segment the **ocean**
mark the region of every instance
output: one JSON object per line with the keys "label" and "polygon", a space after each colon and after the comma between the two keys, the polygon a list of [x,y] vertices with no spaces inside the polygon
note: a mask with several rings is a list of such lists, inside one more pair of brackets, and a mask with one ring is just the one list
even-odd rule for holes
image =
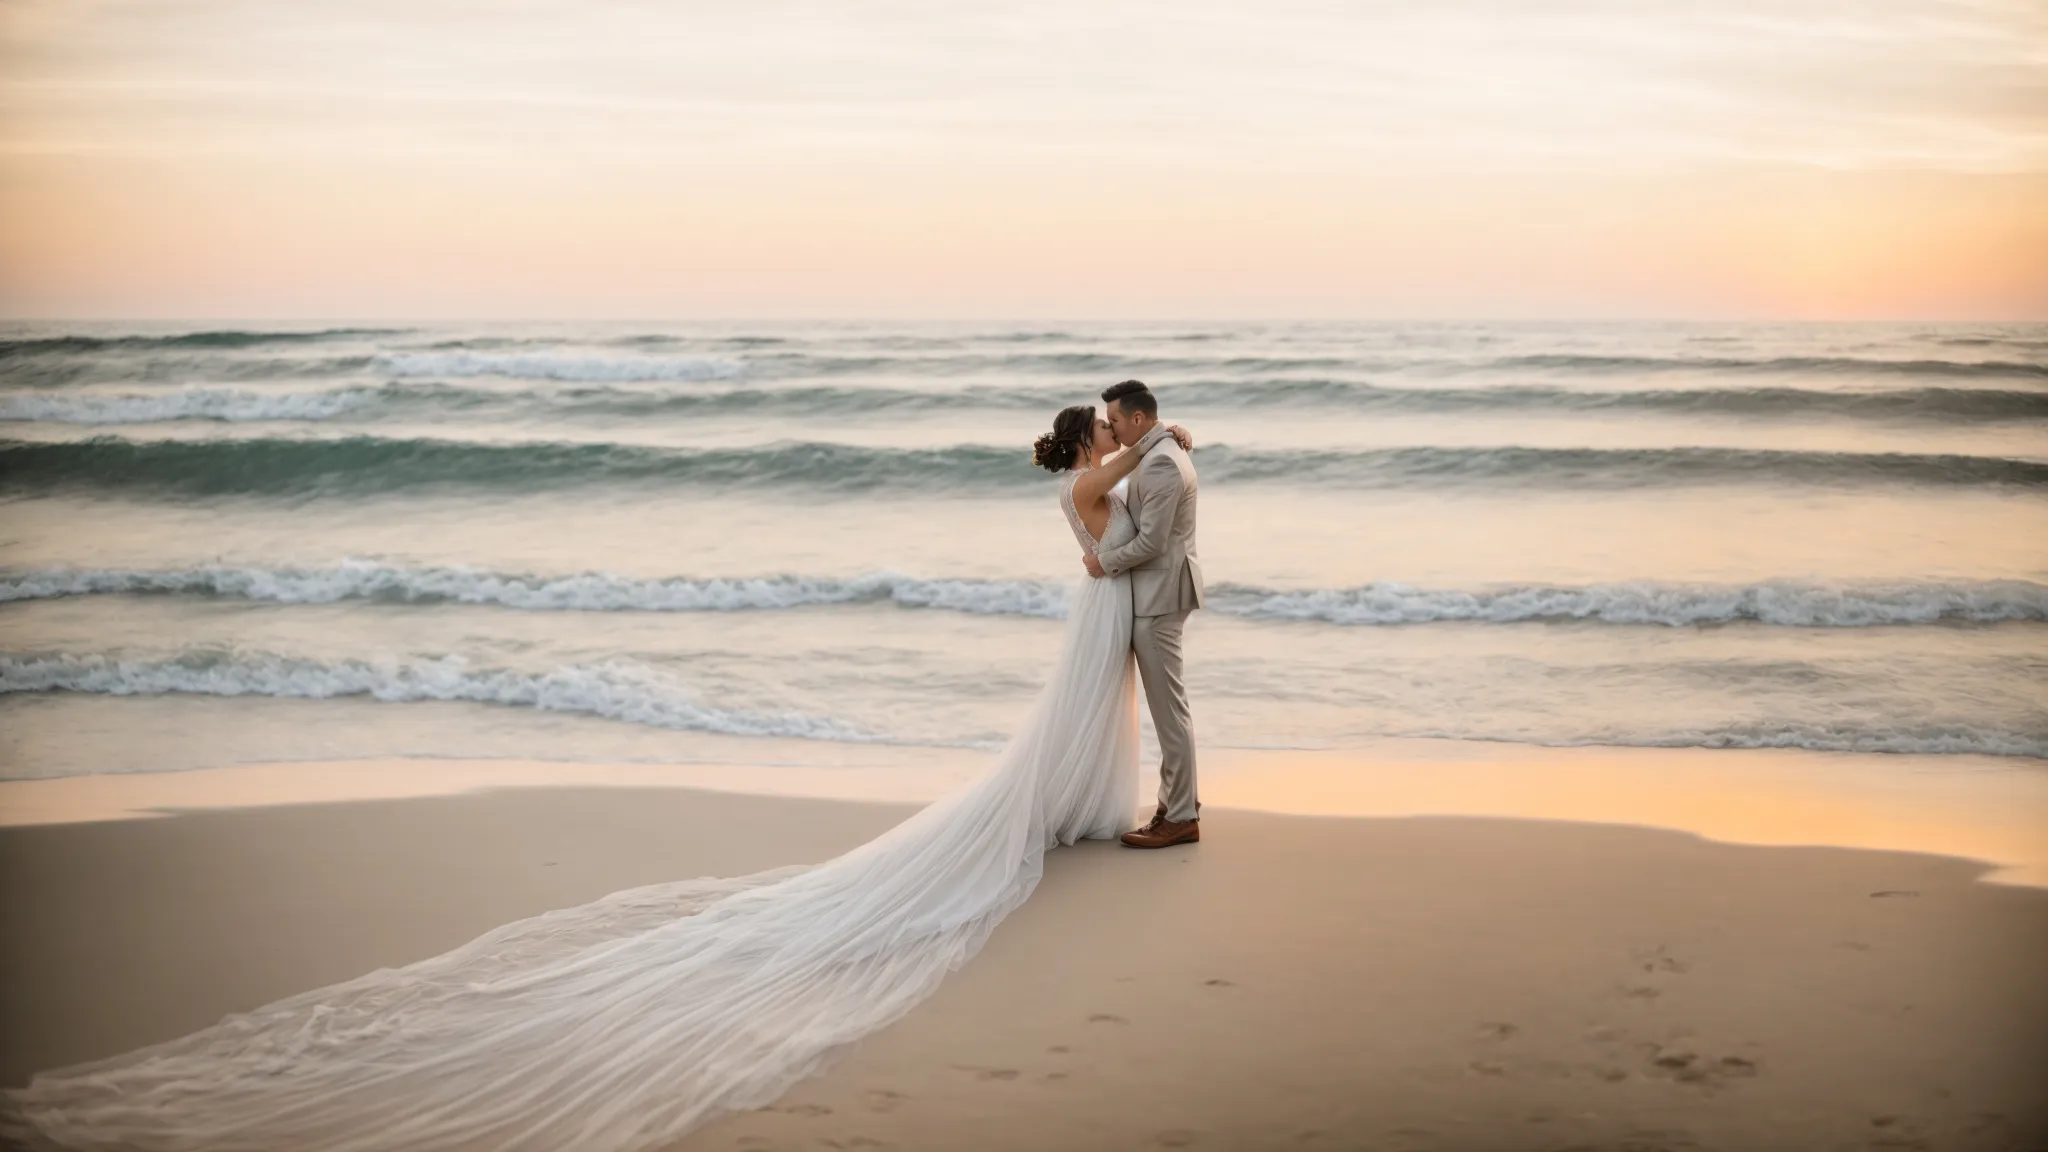
{"label": "ocean", "polygon": [[1197,440],[1201,553],[1213,600],[1188,626],[1188,676],[1198,741],[1209,748],[1345,749],[1396,736],[1563,746],[1764,748],[1991,757],[2031,770],[2048,754],[2048,324],[996,323],[994,322],[0,326],[0,779],[409,755],[676,763],[760,748],[984,749],[1001,744],[1051,669],[1079,554],[1029,446],[1058,410],[1135,376]]}

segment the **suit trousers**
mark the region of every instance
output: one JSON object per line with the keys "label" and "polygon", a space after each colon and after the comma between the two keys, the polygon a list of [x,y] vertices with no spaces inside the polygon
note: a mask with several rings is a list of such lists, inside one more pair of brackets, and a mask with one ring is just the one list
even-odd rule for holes
{"label": "suit trousers", "polygon": [[1196,767],[1190,710],[1182,675],[1182,637],[1188,610],[1171,614],[1134,617],[1132,644],[1162,756],[1159,801],[1166,809],[1166,818],[1179,823],[1197,818],[1199,807],[1196,783]]}

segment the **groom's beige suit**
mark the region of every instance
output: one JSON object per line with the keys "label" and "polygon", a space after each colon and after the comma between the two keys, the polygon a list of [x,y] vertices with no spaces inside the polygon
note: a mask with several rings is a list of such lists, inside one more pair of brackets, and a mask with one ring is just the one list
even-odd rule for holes
{"label": "groom's beige suit", "polygon": [[1128,480],[1127,504],[1137,523],[1137,535],[1124,545],[1097,553],[1097,561],[1108,576],[1129,574],[1134,616],[1132,642],[1162,755],[1159,799],[1169,821],[1180,822],[1196,819],[1199,808],[1190,710],[1182,676],[1182,634],[1187,615],[1204,604],[1204,587],[1196,549],[1197,474],[1191,461],[1163,425],[1154,427],[1132,447],[1148,453]]}

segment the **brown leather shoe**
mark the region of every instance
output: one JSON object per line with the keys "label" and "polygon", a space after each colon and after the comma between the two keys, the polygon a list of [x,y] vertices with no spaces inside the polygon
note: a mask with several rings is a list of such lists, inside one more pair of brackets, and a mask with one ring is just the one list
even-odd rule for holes
{"label": "brown leather shoe", "polygon": [[1161,818],[1150,826],[1123,834],[1120,839],[1123,844],[1137,848],[1152,849],[1199,841],[1199,818],[1183,822],[1175,822]]}

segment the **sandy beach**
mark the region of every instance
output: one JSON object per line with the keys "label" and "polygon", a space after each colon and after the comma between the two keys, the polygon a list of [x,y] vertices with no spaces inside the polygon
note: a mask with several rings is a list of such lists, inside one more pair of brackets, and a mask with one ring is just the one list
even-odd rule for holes
{"label": "sandy beach", "polygon": [[[2048,890],[1983,882],[1988,864],[1915,852],[1725,844],[1680,831],[1602,823],[1450,816],[1317,817],[1211,808],[1202,845],[1149,854],[1097,842],[1052,853],[1040,890],[933,999],[767,1109],[726,1116],[677,1149],[804,1148],[2031,1149],[2047,1141]],[[894,824],[913,805],[616,785],[500,788],[450,794],[201,809],[158,818],[20,822],[0,830],[0,995],[7,1021],[0,1079],[19,1085],[34,1071],[167,1039],[288,994],[439,953],[503,922],[643,883],[824,859]]]}

